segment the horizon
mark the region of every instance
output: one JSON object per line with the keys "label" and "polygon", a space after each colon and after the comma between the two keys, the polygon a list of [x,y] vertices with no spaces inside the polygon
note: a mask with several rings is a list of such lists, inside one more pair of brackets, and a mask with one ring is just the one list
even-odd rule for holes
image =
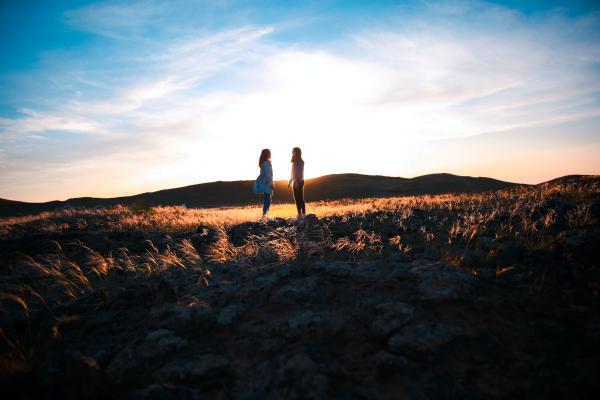
{"label": "horizon", "polygon": [[568,175],[600,175],[600,5],[593,2],[516,1],[291,2],[284,7],[276,2],[205,2],[148,0],[132,2],[71,0],[35,5],[28,1],[0,5],[2,54],[10,54],[0,64],[0,198],[32,203],[81,197],[117,197],[218,181],[254,180],[258,174],[257,160],[262,147],[272,150],[275,179],[285,181],[289,177],[291,148],[302,147],[308,178],[344,173],[412,178],[435,173],[491,178],[514,183],[535,184]]}
{"label": "horizon", "polygon": [[[368,177],[378,177],[410,180],[426,176],[437,175],[448,175],[465,178],[484,179],[490,179],[510,184],[519,185],[529,185],[534,186],[549,182],[558,179],[565,178],[571,176],[596,176],[598,175],[576,174],[571,174],[553,178],[543,181],[534,183],[530,183],[507,181],[500,180],[492,177],[482,176],[478,176],[458,175],[445,172],[434,173],[419,175],[408,177],[371,174],[364,174],[352,172],[340,173],[336,173],[307,178],[307,181],[323,178],[328,176],[347,175],[358,175]],[[166,188],[160,188],[156,190],[142,192],[130,193],[112,197],[90,196],[82,196],[60,199],[56,199],[40,202],[30,202],[12,199],[0,198],[0,200],[5,200],[14,201],[22,203],[37,204],[53,202],[65,202],[72,200],[86,198],[111,199],[113,198],[128,197],[161,191],[182,189],[187,187],[207,184],[218,183],[252,182],[254,179],[243,179],[241,180],[221,180],[193,183],[192,184]],[[287,182],[287,179],[275,179],[275,182]],[[276,187],[276,191],[283,190]]]}

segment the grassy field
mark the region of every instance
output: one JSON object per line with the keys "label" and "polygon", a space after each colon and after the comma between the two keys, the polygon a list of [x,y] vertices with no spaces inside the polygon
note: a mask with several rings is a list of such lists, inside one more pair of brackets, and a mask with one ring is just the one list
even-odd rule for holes
{"label": "grassy field", "polygon": [[[600,179],[596,177],[576,177],[542,185],[475,194],[455,194],[315,202],[306,204],[310,217],[296,222],[294,205],[274,205],[268,222],[260,222],[259,206],[215,209],[190,209],[179,207],[158,207],[137,210],[121,206],[98,209],[71,209],[0,220],[0,374],[15,386],[23,376],[33,380],[39,389],[50,385],[43,369],[67,354],[69,329],[82,333],[80,324],[94,314],[91,310],[114,309],[113,303],[128,291],[150,286],[151,297],[139,300],[149,309],[163,305],[156,282],[172,287],[168,302],[187,308],[195,307],[232,279],[243,286],[246,281],[240,277],[287,266],[297,268],[344,263],[351,270],[362,265],[409,266],[424,262],[439,265],[440,277],[457,271],[505,293],[497,296],[517,297],[527,302],[542,299],[561,299],[562,304],[584,306],[584,316],[598,309],[600,282],[598,263],[600,200]],[[127,341],[107,346],[106,354],[97,357],[100,371],[109,375],[119,348],[126,345]],[[113,389],[122,394],[139,387],[121,386],[110,380]],[[120,322],[122,330],[149,329]],[[70,350],[87,353],[91,351],[79,344]],[[134,381],[141,385],[143,377],[135,375]],[[240,384],[234,397],[246,387]],[[385,275],[378,278],[384,285]]]}

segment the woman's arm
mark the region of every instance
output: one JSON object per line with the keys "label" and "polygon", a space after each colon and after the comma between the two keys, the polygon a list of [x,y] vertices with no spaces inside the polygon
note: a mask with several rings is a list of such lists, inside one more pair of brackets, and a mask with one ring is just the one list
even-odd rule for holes
{"label": "woman's arm", "polygon": [[271,163],[267,161],[266,163],[265,161],[266,166],[265,171],[265,180],[268,186],[273,187],[273,172]]}
{"label": "woman's arm", "polygon": [[296,163],[292,163],[291,171],[291,175],[290,179],[288,183],[288,187],[290,187],[290,186],[294,180],[295,173],[295,169]]}

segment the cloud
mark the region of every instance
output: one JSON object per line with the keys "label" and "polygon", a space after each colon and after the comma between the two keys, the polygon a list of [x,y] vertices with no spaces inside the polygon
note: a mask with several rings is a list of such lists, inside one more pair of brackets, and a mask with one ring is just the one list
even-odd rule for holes
{"label": "cloud", "polygon": [[471,134],[507,129],[528,124],[552,123],[561,120],[575,119],[597,114],[598,104],[595,94],[600,90],[597,65],[600,55],[595,41],[579,40],[579,37],[599,37],[598,24],[590,24],[590,17],[567,18],[559,14],[549,14],[544,18],[528,19],[516,13],[486,9],[471,16],[475,22],[445,20],[445,24],[432,24],[420,30],[410,23],[398,32],[375,32],[356,38],[368,57],[398,68],[399,79],[381,99],[381,103],[428,104],[455,114],[454,121],[461,117],[472,127]]}
{"label": "cloud", "polygon": [[[127,67],[122,71],[114,71],[121,76],[116,82],[98,82],[79,73],[65,71],[63,77],[52,78],[55,82],[69,81],[72,88],[74,75],[81,84],[77,91],[79,95],[46,102],[44,110],[37,110],[26,108],[20,109],[21,117],[0,119],[0,137],[8,137],[15,138],[23,134],[51,131],[60,131],[82,133],[99,133],[118,132],[123,125],[148,125],[143,122],[144,115],[168,109],[170,103],[177,102],[181,92],[192,89],[205,80],[247,57],[250,51],[257,55],[257,41],[272,31],[270,27],[255,28],[251,27],[244,27],[194,38],[184,41],[179,40],[158,44],[154,49],[154,57],[146,59],[141,70],[135,69],[132,73],[127,71]],[[108,94],[97,100],[93,98],[93,93],[98,87]]]}
{"label": "cloud", "polygon": [[[129,72],[127,66],[120,72],[120,79],[99,81],[80,71],[75,73],[66,66],[62,76],[55,76],[57,82],[70,82],[70,87],[78,83],[76,96],[59,97],[39,103],[37,107],[20,109],[17,116],[0,119],[0,136],[3,140],[0,182],[10,198],[27,186],[25,193],[31,193],[35,187],[32,181],[55,182],[52,186],[57,193],[65,189],[66,170],[76,171],[77,180],[84,176],[108,179],[114,172],[108,165],[131,172],[137,178],[128,181],[134,189],[145,170],[159,162],[171,162],[179,154],[170,150],[174,141],[199,136],[198,123],[202,114],[222,105],[218,95],[210,98],[197,94],[197,87],[209,79],[249,57],[260,56],[261,46],[256,43],[273,30],[268,27],[242,27],[210,34],[162,42],[155,45],[152,56],[145,59],[142,69]],[[45,148],[31,141],[49,138],[49,143]],[[102,191],[106,195],[116,194],[113,187]],[[99,99],[95,94],[99,87],[104,94]],[[72,185],[80,190],[85,189],[87,185]],[[76,134],[82,139],[74,141],[73,136],[65,134]],[[45,191],[42,196],[52,196],[51,191]],[[47,146],[53,146],[55,151],[47,152]],[[152,182],[152,188],[164,183]],[[82,196],[86,192],[75,192]]]}
{"label": "cloud", "polygon": [[23,116],[19,118],[12,119],[6,118],[0,118],[0,136],[6,139],[13,139],[24,134],[58,131],[65,132],[88,133],[100,132],[102,129],[101,125],[87,119],[83,118],[55,115],[28,109],[21,109],[20,112]]}
{"label": "cloud", "polygon": [[90,4],[77,9],[67,11],[64,16],[65,22],[73,28],[80,30],[115,39],[124,40],[128,39],[141,38],[146,31],[167,9],[166,4],[153,1],[139,1],[135,2],[113,1],[101,3]]}

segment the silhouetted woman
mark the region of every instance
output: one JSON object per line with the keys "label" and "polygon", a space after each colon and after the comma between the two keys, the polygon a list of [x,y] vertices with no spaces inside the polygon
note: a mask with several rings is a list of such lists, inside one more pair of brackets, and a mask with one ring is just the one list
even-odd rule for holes
{"label": "silhouetted woman", "polygon": [[263,193],[263,216],[265,218],[270,208],[272,194],[274,189],[273,176],[273,172],[271,162],[271,153],[269,149],[262,149],[259,160],[260,174],[256,181],[257,191]]}
{"label": "silhouetted woman", "polygon": [[292,165],[291,176],[288,187],[293,184],[293,193],[297,209],[298,216],[302,216],[306,213],[305,209],[304,192],[304,162],[302,158],[302,153],[300,148],[294,147],[292,151],[292,160],[291,158]]}

